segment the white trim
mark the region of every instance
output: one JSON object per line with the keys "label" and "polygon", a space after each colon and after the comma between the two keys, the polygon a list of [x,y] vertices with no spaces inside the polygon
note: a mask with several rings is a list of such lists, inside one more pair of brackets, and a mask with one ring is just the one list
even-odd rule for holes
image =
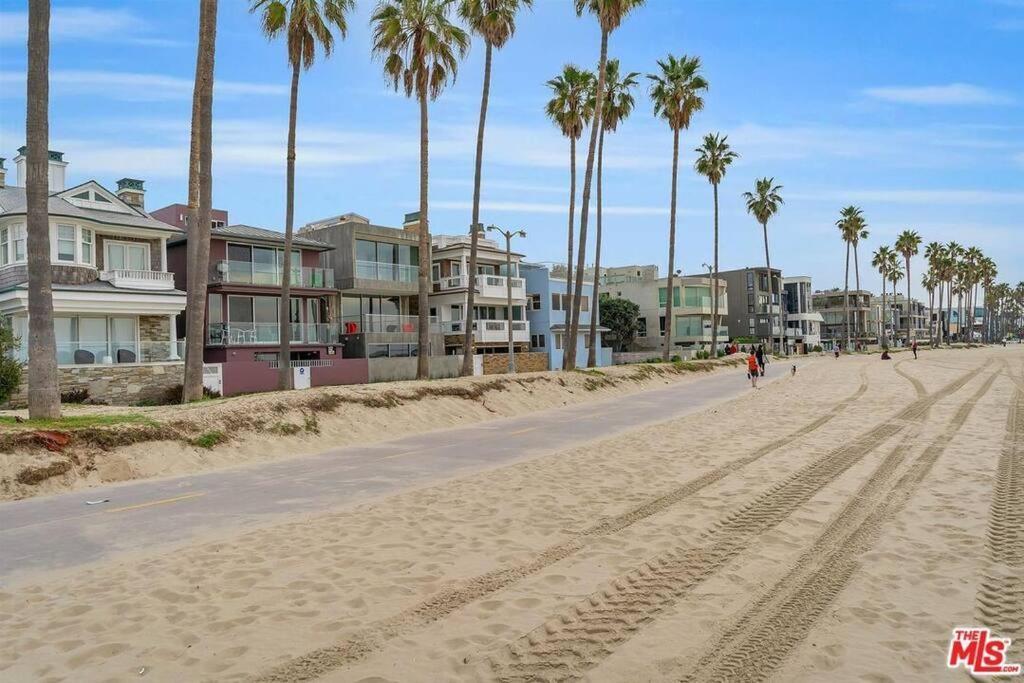
{"label": "white trim", "polygon": [[[140,293],[104,292],[93,290],[64,290],[54,289],[53,294],[54,313],[84,313],[107,314],[123,313],[131,315],[168,315],[174,313],[179,313],[185,309],[187,299],[184,294],[160,295]],[[16,288],[0,295],[0,315],[28,311],[28,289]]]}

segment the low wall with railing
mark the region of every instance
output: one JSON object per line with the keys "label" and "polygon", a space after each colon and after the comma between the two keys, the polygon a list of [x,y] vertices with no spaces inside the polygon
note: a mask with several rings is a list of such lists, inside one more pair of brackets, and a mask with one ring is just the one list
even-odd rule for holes
{"label": "low wall with railing", "polygon": [[[368,359],[369,382],[403,381],[416,379],[418,363],[418,357],[408,358],[372,358]],[[463,355],[450,355],[448,356],[433,356],[429,358],[429,370],[431,379],[451,378],[459,376],[463,359]]]}
{"label": "low wall with railing", "polygon": [[[165,401],[169,390],[183,384],[184,372],[183,362],[171,363],[92,365],[58,368],[61,394],[86,392],[88,401],[113,405],[136,405],[149,402],[159,403]],[[27,372],[20,389],[10,400],[10,408],[23,408],[27,402]]]}

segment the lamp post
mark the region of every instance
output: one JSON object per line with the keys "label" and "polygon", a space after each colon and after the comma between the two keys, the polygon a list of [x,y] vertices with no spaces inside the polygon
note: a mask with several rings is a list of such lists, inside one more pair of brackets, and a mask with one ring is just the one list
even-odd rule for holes
{"label": "lamp post", "polygon": [[513,237],[526,237],[526,232],[522,230],[511,231],[502,229],[496,226],[492,225],[487,227],[488,232],[497,232],[504,236],[506,240],[506,268],[507,302],[508,359],[508,372],[514,374],[516,371],[514,355],[513,326],[512,307],[512,282],[511,259],[511,241]]}
{"label": "lamp post", "polygon": [[[702,267],[708,271],[709,284],[712,291],[712,296],[717,296],[717,283],[713,276],[713,270],[712,266],[706,263],[702,263]],[[717,349],[711,349],[709,358],[717,358]],[[711,321],[713,328],[717,326],[718,322],[714,319],[715,315],[712,315],[712,321]]]}

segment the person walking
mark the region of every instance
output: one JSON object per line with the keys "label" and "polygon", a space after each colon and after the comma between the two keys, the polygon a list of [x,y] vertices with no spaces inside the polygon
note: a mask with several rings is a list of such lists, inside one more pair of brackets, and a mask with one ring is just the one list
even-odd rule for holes
{"label": "person walking", "polygon": [[759,373],[759,363],[753,345],[751,347],[751,351],[747,359],[748,377],[751,380],[752,388],[757,389],[757,381]]}
{"label": "person walking", "polygon": [[760,376],[764,376],[765,360],[764,348],[763,345],[758,345],[755,355],[760,374]]}
{"label": "person walking", "polygon": [[915,360],[918,358],[918,343],[916,339],[912,341],[912,350]]}

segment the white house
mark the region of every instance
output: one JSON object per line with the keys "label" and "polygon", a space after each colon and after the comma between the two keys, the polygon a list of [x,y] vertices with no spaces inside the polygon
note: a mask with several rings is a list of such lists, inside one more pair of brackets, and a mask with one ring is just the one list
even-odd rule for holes
{"label": "white house", "polygon": [[[63,186],[67,163],[60,152],[49,151],[50,196],[48,200],[54,321],[59,366],[106,366],[180,362],[183,350],[176,337],[176,318],[186,307],[186,293],[175,289],[173,273],[167,271],[166,241],[181,234],[180,229],[156,220],[145,211],[143,181],[129,178],[119,179],[116,193],[91,180],[69,188]],[[16,337],[28,338],[28,284],[24,146],[14,160],[18,184],[8,186],[0,158],[0,319],[13,327]],[[24,360],[27,344],[18,351]]]}

